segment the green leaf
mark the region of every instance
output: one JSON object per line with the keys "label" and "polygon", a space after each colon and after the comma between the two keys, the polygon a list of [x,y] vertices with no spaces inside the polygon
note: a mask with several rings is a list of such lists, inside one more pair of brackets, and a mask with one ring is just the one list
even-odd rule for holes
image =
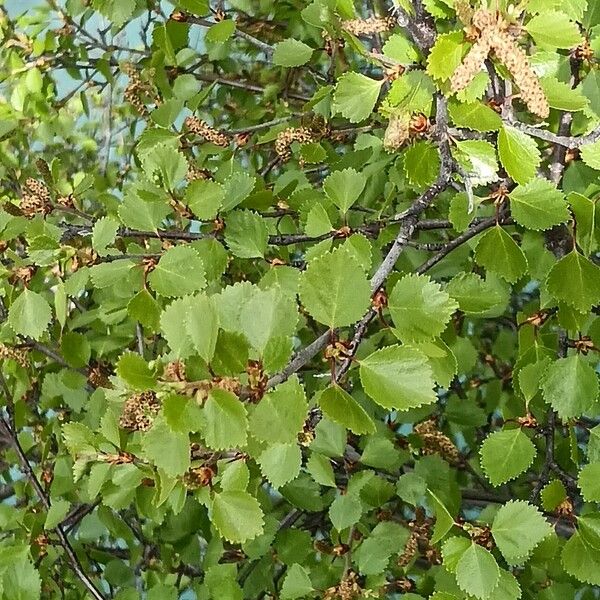
{"label": "green leaf", "polygon": [[257,500],[247,492],[239,491],[226,491],[215,494],[212,505],[212,521],[222,537],[233,543],[242,543],[255,538],[263,532],[264,523],[262,510]]}
{"label": "green leaf", "polygon": [[385,102],[396,108],[404,110],[411,113],[416,112],[420,112],[426,115],[430,115],[432,104],[432,99],[436,90],[436,86],[430,77],[420,70],[413,70],[394,80],[387,96]]}
{"label": "green leaf", "polygon": [[560,358],[549,365],[541,378],[541,387],[544,399],[555,409],[562,420],[579,417],[593,407],[599,393],[598,377],[595,371],[580,354],[576,354],[565,358]]}
{"label": "green leaf", "polygon": [[502,125],[502,118],[491,108],[481,102],[475,102],[471,103],[449,103],[449,113],[455,125],[482,132],[495,131],[500,129]]}
{"label": "green leaf", "polygon": [[357,523],[361,516],[363,509],[361,501],[357,495],[348,493],[344,495],[338,495],[329,508],[329,517],[335,529],[340,532]]}
{"label": "green leaf", "polygon": [[364,575],[377,575],[382,573],[386,570],[391,556],[402,551],[409,536],[408,530],[397,523],[390,521],[382,521],[376,525],[370,534],[353,553],[353,558],[357,563],[360,572]]}
{"label": "green leaf", "polygon": [[60,499],[58,500],[53,500],[51,505],[47,513],[44,528],[48,530],[53,529],[58,526],[68,513],[70,505],[70,501]]}
{"label": "green leaf", "polygon": [[203,294],[199,294],[189,299],[187,303],[187,312],[184,317],[187,328],[187,333],[196,351],[205,362],[210,363],[213,357],[216,345],[219,328],[219,316],[217,307],[214,298]]}
{"label": "green leaf", "polygon": [[314,588],[313,587],[308,573],[306,569],[295,562],[287,571],[281,588],[280,597],[283,600],[293,600],[310,595]]}
{"label": "green leaf", "polygon": [[585,164],[594,169],[600,170],[600,140],[591,144],[584,144],[580,149],[580,154],[581,158]]}
{"label": "green leaf", "polygon": [[119,207],[118,212],[119,217],[124,225],[131,228],[146,231],[156,231],[167,216],[171,212],[171,208],[164,200],[155,198],[154,196],[146,200],[142,198],[132,191],[127,193],[123,202]]}
{"label": "green leaf", "polygon": [[592,306],[600,302],[600,268],[594,264],[574,249],[555,264],[548,273],[545,284],[548,291],[556,300],[563,302],[581,313],[587,313]]}
{"label": "green leaf", "polygon": [[588,544],[580,534],[576,532],[566,543],[563,549],[561,557],[563,566],[566,572],[582,582],[596,586],[600,586],[600,552]]}
{"label": "green leaf", "polygon": [[365,392],[377,403],[386,409],[407,410],[436,402],[434,387],[433,372],[425,356],[417,350],[395,345],[377,350],[360,362],[360,377]]}
{"label": "green leaf", "polygon": [[364,190],[366,183],[366,177],[352,168],[342,170],[333,172],[324,180],[323,189],[332,202],[345,214],[349,209],[358,199]]}
{"label": "green leaf", "polygon": [[369,117],[373,110],[379,96],[380,90],[384,80],[377,81],[359,73],[349,72],[341,76],[337,83],[334,95],[334,107],[336,111],[353,123],[357,123]]}
{"label": "green leaf", "polygon": [[226,179],[223,185],[224,198],[223,202],[222,211],[228,211],[236,207],[248,197],[253,190],[256,184],[255,177],[246,172],[239,171],[234,173]]}
{"label": "green leaf", "polygon": [[460,310],[467,314],[483,316],[507,301],[499,289],[488,282],[475,273],[460,273],[448,283],[446,289],[448,294],[458,302]]}
{"label": "green leaf", "polygon": [[564,12],[549,10],[535,16],[526,24],[525,28],[538,45],[542,48],[549,49],[562,48],[566,49],[571,48],[580,44],[582,40],[577,24],[570,20]]}
{"label": "green leaf", "polygon": [[529,229],[538,230],[545,230],[565,222],[570,219],[567,203],[562,192],[546,179],[537,178],[524,185],[517,186],[509,195],[510,201],[511,215],[521,225]]}
{"label": "green leaf", "polygon": [[131,260],[116,260],[112,262],[103,263],[93,266],[90,271],[91,280],[95,287],[100,289],[123,283],[129,276],[132,269],[135,265]]}
{"label": "green leaf", "polygon": [[424,188],[430,186],[436,179],[438,175],[440,166],[440,159],[438,150],[432,143],[425,141],[418,141],[404,151],[403,160],[403,165],[406,176],[411,183],[419,188]]}
{"label": "green leaf", "polygon": [[190,444],[188,434],[171,429],[165,421],[159,417],[154,422],[150,430],[145,433],[142,439],[142,445],[144,456],[149,460],[158,468],[163,470],[170,476],[174,477],[184,474],[190,467]]}
{"label": "green leaf", "polygon": [[219,44],[224,42],[231,38],[236,29],[236,22],[232,19],[224,19],[209,28],[205,37],[206,41]]}
{"label": "green leaf", "polygon": [[593,513],[578,517],[577,523],[578,527],[578,532],[585,543],[596,550],[600,550],[600,513]]}
{"label": "green leaf", "polygon": [[117,375],[133,388],[142,391],[152,389],[156,383],[156,376],[154,372],[140,355],[130,352],[122,355],[117,364]]}
{"label": "green leaf", "polygon": [[295,67],[300,66],[308,62],[312,58],[313,50],[311,47],[296,39],[289,38],[275,44],[272,59],[274,64],[285,67]]}
{"label": "green leaf", "polygon": [[600,502],[600,463],[592,463],[586,465],[580,470],[578,478],[578,485],[581,490],[583,498],[587,502]]}
{"label": "green leaf", "polygon": [[492,554],[482,546],[472,543],[468,549],[461,556],[456,566],[456,580],[459,586],[464,592],[482,600],[488,599],[499,583],[500,575],[500,571],[497,563]]}
{"label": "green leaf", "polygon": [[438,543],[451,529],[454,525],[454,519],[442,502],[431,490],[427,490],[433,502],[433,505],[435,517],[435,524],[431,540],[432,544]]}
{"label": "green leaf", "polygon": [[456,142],[456,150],[455,155],[468,176],[472,186],[486,185],[497,181],[498,177],[497,173],[499,168],[496,157],[496,150],[494,145],[484,140],[465,140]]}
{"label": "green leaf", "polygon": [[538,509],[524,501],[517,500],[509,502],[500,508],[494,519],[491,530],[494,539],[500,551],[508,564],[513,565],[521,564],[526,560],[537,545],[552,532],[552,528]]}
{"label": "green leaf", "polygon": [[318,394],[315,399],[320,406],[324,414],[328,416],[331,420],[342,425],[354,433],[358,435],[375,433],[375,425],[372,420],[359,403],[350,396],[347,392],[337,385],[334,384],[329,387]]}
{"label": "green leaf", "polygon": [[237,210],[228,215],[225,233],[225,239],[229,248],[234,255],[240,258],[255,258],[264,257],[268,244],[268,231],[265,223],[261,216],[254,212],[247,210]]}
{"label": "green leaf", "polygon": [[427,60],[427,73],[432,77],[441,81],[447,81],[462,62],[463,53],[466,47],[463,41],[463,32],[452,32],[438,36],[434,45],[430,51]]}
{"label": "green leaf", "polygon": [[119,223],[115,220],[109,217],[103,217],[95,222],[92,231],[92,248],[101,256],[105,256],[108,254],[107,247],[115,242],[116,235],[119,228]]}
{"label": "green leaf", "polygon": [[536,447],[522,430],[517,428],[494,432],[485,439],[480,449],[481,465],[489,481],[495,486],[499,485],[517,477],[531,466],[536,454]]}
{"label": "green leaf", "polygon": [[127,312],[130,317],[152,331],[156,331],[159,327],[160,321],[161,309],[159,304],[147,289],[143,289],[131,299],[127,305]]}
{"label": "green leaf", "polygon": [[588,256],[598,248],[598,242],[596,232],[600,223],[600,214],[597,210],[597,204],[598,198],[590,199],[583,195],[575,192],[568,195],[568,200],[575,218],[576,224],[576,240],[584,255]]}
{"label": "green leaf", "polygon": [[496,272],[499,276],[513,284],[526,274],[528,267],[527,260],[522,250],[514,240],[500,225],[497,225],[483,234],[479,239],[475,253],[475,259],[478,264],[484,267],[488,270]]}
{"label": "green leaf", "polygon": [[198,219],[207,221],[215,218],[225,199],[225,195],[223,187],[218,182],[207,180],[197,180],[191,182],[186,190],[185,199],[187,205]]}
{"label": "green leaf", "polygon": [[296,377],[292,377],[265,395],[251,413],[249,418],[250,428],[253,436],[262,441],[271,443],[275,442],[290,443],[296,441],[298,434],[302,429],[307,416],[308,406],[303,388]]}
{"label": "green leaf", "polygon": [[297,443],[277,443],[270,446],[262,452],[257,461],[263,474],[275,488],[279,488],[296,478],[300,470],[302,459],[301,451]]}
{"label": "green leaf", "polygon": [[541,160],[540,152],[534,139],[513,127],[505,125],[500,131],[498,137],[498,151],[501,162],[510,177],[520,184],[525,184],[535,177],[538,166],[539,167]]}
{"label": "green leaf", "polygon": [[148,282],[154,291],[163,296],[170,297],[184,296],[204,288],[206,284],[205,272],[202,260],[192,246],[180,245],[171,248],[165,252],[152,272],[148,275]]}
{"label": "green leaf", "polygon": [[245,406],[237,397],[228,391],[217,388],[213,388],[210,392],[202,411],[205,419],[205,426],[202,433],[208,446],[213,449],[218,450],[234,449],[245,446],[247,441],[248,420]]}
{"label": "green leaf", "polygon": [[45,332],[51,322],[52,314],[51,307],[43,296],[26,288],[16,299],[11,305],[8,312],[8,323],[16,334],[30,337],[38,341]]}
{"label": "green leaf", "polygon": [[589,105],[589,100],[583,95],[581,90],[577,88],[573,89],[570,84],[562,82],[554,77],[543,77],[540,81],[543,90],[550,107],[560,110],[572,111],[572,112],[584,110]]}
{"label": "green leaf", "polygon": [[194,349],[192,341],[188,334],[188,330],[186,322],[182,316],[187,314],[190,307],[191,297],[188,296],[174,301],[164,309],[160,317],[160,329],[164,336],[175,358],[185,359],[194,353]]}
{"label": "green leaf", "polygon": [[442,290],[440,284],[431,281],[429,276],[410,274],[401,278],[393,288],[388,300],[388,305],[395,328],[395,333],[402,341],[423,341],[438,337],[443,332],[451,317],[458,307],[458,303],[449,296],[448,292]]}
{"label": "green leaf", "polygon": [[245,335],[251,345],[263,356],[270,342],[277,338],[291,338],[296,331],[298,319],[298,313],[295,299],[284,293],[279,288],[271,288],[267,290],[255,289],[250,298],[245,301],[240,311],[241,332]]}
{"label": "green leaf", "polygon": [[326,457],[316,452],[312,452],[306,464],[306,470],[317,483],[324,486],[336,488],[337,486],[333,469],[330,460]]}
{"label": "green leaf", "polygon": [[103,14],[112,24],[116,28],[120,28],[132,15],[136,6],[135,0],[93,0],[93,4],[94,8]]}
{"label": "green leaf", "polygon": [[311,261],[300,279],[299,290],[300,300],[310,314],[315,320],[332,328],[347,326],[359,320],[369,308],[371,293],[370,285],[358,262],[346,249],[339,247],[333,251],[325,254]]}

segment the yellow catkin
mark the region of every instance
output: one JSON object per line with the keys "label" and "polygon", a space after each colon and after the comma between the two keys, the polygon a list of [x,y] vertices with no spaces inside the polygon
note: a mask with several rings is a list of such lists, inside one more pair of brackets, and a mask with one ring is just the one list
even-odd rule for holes
{"label": "yellow catkin", "polygon": [[391,17],[375,17],[373,16],[366,19],[355,19],[343,21],[342,25],[342,29],[356,36],[366,36],[385,32],[391,30],[395,25],[395,20]]}
{"label": "yellow catkin", "polygon": [[478,38],[461,64],[455,71],[450,80],[452,92],[457,92],[468,86],[476,75],[480,72],[487,57],[491,53],[508,69],[520,91],[521,98],[531,112],[542,118],[547,118],[549,114],[549,105],[538,78],[531,68],[527,55],[517,44],[513,37],[508,32],[508,23],[498,14],[488,10],[480,9],[473,14],[472,25],[479,31]]}
{"label": "yellow catkin", "polygon": [[384,147],[387,151],[392,152],[397,150],[409,139],[410,131],[410,116],[407,114],[402,114],[400,115],[393,115],[391,116],[385,132],[383,141]]}
{"label": "yellow catkin", "polygon": [[186,128],[192,133],[204,138],[206,141],[221,147],[227,147],[230,141],[228,136],[212,127],[202,120],[191,116],[186,118],[184,123]]}
{"label": "yellow catkin", "polygon": [[451,464],[457,464],[460,460],[460,455],[458,450],[450,438],[438,430],[434,419],[430,419],[415,426],[414,430],[421,438],[424,444],[423,449],[423,454],[437,454],[441,456]]}
{"label": "yellow catkin", "polygon": [[0,343],[0,360],[8,359],[13,360],[22,367],[25,368],[29,367],[30,363],[29,358],[29,350],[26,348],[17,348]]}
{"label": "yellow catkin", "polygon": [[543,119],[547,118],[550,110],[547,99],[538,78],[531,68],[527,56],[523,50],[517,46],[508,33],[500,31],[493,31],[492,44],[494,53],[500,62],[504,64],[511,74],[520,91],[520,96],[530,111]]}
{"label": "yellow catkin", "polygon": [[42,182],[30,177],[25,181],[24,192],[20,200],[19,207],[26,218],[31,218],[38,214],[45,215],[51,212],[52,208],[50,200],[50,193],[46,185]]}
{"label": "yellow catkin", "polygon": [[300,127],[298,128],[287,128],[278,134],[275,143],[275,150],[277,154],[282,161],[286,161],[290,159],[292,154],[290,149],[293,142],[306,143],[314,141],[314,134],[308,127]]}

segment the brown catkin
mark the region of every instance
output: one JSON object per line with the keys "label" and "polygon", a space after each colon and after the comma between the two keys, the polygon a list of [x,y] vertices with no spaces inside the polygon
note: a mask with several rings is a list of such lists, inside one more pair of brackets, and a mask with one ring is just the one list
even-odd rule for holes
{"label": "brown catkin", "polygon": [[391,30],[395,25],[395,19],[392,17],[377,17],[373,16],[366,19],[357,19],[347,20],[342,22],[342,29],[356,36],[366,36],[385,32]]}
{"label": "brown catkin", "polygon": [[286,161],[290,159],[292,154],[290,149],[293,142],[306,143],[314,141],[315,137],[312,131],[306,127],[300,127],[298,128],[288,128],[278,134],[275,143],[275,150],[277,154],[282,161]]}
{"label": "brown catkin", "polygon": [[190,116],[185,119],[184,125],[190,132],[203,138],[207,141],[221,147],[227,147],[230,142],[229,137],[225,134],[208,125],[205,121],[192,116]]}
{"label": "brown catkin", "polygon": [[423,441],[423,453],[428,455],[435,454],[439,455],[452,464],[457,464],[460,460],[460,455],[458,450],[450,438],[437,429],[436,423],[434,419],[430,419],[414,426],[414,430]]}
{"label": "brown catkin", "polygon": [[188,169],[186,175],[186,180],[189,182],[200,180],[204,180],[209,179],[210,173],[204,169],[202,169],[193,163],[188,163]]}
{"label": "brown catkin", "polygon": [[8,359],[13,360],[23,368],[28,368],[30,364],[29,357],[29,352],[27,348],[17,348],[0,343],[0,360]]}
{"label": "brown catkin", "polygon": [[134,431],[146,431],[150,429],[156,416],[160,410],[161,404],[154,391],[147,391],[142,393],[138,393],[131,396],[125,401],[119,423],[122,428]]}
{"label": "brown catkin", "polygon": [[31,218],[39,214],[44,215],[49,214],[52,210],[50,193],[46,185],[42,182],[30,177],[25,181],[24,188],[24,192],[20,200],[19,206],[22,212],[26,217]]}

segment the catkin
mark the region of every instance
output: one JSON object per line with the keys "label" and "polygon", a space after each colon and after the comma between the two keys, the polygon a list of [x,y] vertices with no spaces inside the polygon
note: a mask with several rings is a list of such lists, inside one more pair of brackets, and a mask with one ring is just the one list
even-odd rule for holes
{"label": "catkin", "polygon": [[386,32],[392,29],[395,25],[395,21],[393,17],[377,17],[373,16],[366,19],[357,19],[347,20],[342,22],[342,29],[356,36],[363,36]]}
{"label": "catkin", "polygon": [[452,92],[457,92],[468,86],[476,75],[480,72],[487,57],[491,52],[507,68],[519,88],[521,98],[531,112],[542,118],[547,118],[549,114],[549,105],[538,78],[531,68],[526,54],[517,44],[511,35],[507,32],[508,24],[501,16],[488,10],[480,9],[473,14],[472,24],[479,32],[478,37],[467,55],[452,76],[450,82]]}
{"label": "catkin", "polygon": [[184,125],[190,132],[203,138],[207,141],[221,147],[227,147],[229,144],[229,137],[225,134],[208,125],[207,123],[195,117],[191,116],[185,119]]}
{"label": "catkin", "polygon": [[26,217],[31,218],[38,214],[44,215],[49,214],[52,210],[52,206],[50,200],[50,193],[45,184],[31,177],[26,180],[24,185],[25,191],[20,200],[19,206],[22,212]]}
{"label": "catkin", "polygon": [[275,143],[275,150],[280,159],[285,162],[289,160],[292,154],[290,149],[293,142],[306,143],[314,141],[314,134],[308,127],[300,127],[298,128],[287,128],[278,134]]}
{"label": "catkin", "polygon": [[148,431],[151,427],[157,414],[160,410],[161,404],[153,391],[146,391],[146,392],[135,394],[129,397],[126,401],[118,424],[124,429],[135,431]]}
{"label": "catkin", "polygon": [[392,152],[397,150],[409,139],[410,131],[410,118],[408,114],[402,114],[400,115],[393,115],[391,116],[385,132],[383,141],[384,147],[387,151]]}

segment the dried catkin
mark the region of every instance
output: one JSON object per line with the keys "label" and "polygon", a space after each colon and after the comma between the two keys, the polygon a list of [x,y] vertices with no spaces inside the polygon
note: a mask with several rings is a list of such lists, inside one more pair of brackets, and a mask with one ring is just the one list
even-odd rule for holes
{"label": "dried catkin", "polygon": [[458,450],[450,438],[438,430],[434,419],[430,419],[418,424],[414,428],[415,431],[423,441],[423,453],[428,455],[437,454],[441,456],[451,464],[457,464],[460,460],[460,455]]}
{"label": "dried catkin", "polygon": [[306,143],[314,141],[314,134],[308,127],[300,127],[298,128],[288,128],[279,133],[277,136],[275,144],[275,150],[277,154],[282,161],[288,161],[291,157],[291,146],[293,142]]}
{"label": "dried catkin", "polygon": [[160,410],[161,404],[153,391],[146,391],[146,392],[135,394],[129,397],[126,401],[118,424],[124,429],[135,431],[146,431],[150,429],[156,416]]}
{"label": "dried catkin", "polygon": [[357,36],[363,36],[386,32],[395,26],[395,21],[393,17],[375,17],[373,16],[366,19],[355,19],[343,21],[342,28],[347,32]]}
{"label": "dried catkin", "polygon": [[26,348],[18,348],[0,343],[0,360],[9,359],[13,360],[23,368],[27,368],[30,364],[29,359],[29,350]]}
{"label": "dried catkin", "polygon": [[184,125],[190,132],[203,138],[207,141],[221,147],[227,147],[229,144],[229,137],[225,134],[208,125],[207,123],[195,117],[191,116],[185,119]]}
{"label": "dried catkin", "polygon": [[24,186],[25,190],[20,200],[19,206],[22,212],[25,216],[30,218],[38,214],[45,215],[51,212],[52,208],[50,200],[50,193],[45,184],[33,178],[28,178]]}
{"label": "dried catkin", "polygon": [[410,131],[410,116],[407,114],[402,114],[400,115],[393,115],[391,116],[385,132],[383,141],[384,147],[387,151],[392,152],[397,150],[409,139]]}

